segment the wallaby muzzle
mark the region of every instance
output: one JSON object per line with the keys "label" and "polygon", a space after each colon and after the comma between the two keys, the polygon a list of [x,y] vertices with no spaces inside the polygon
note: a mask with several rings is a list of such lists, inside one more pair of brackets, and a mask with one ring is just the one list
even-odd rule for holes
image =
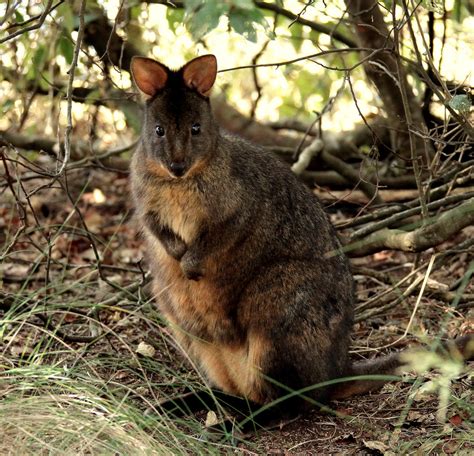
{"label": "wallaby muzzle", "polygon": [[172,174],[176,177],[181,177],[185,174],[186,170],[186,166],[184,162],[171,162],[169,166],[169,169]]}

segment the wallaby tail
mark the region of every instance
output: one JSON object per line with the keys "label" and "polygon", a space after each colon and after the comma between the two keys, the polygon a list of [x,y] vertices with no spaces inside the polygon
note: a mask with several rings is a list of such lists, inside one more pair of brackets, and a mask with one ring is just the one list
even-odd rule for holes
{"label": "wallaby tail", "polygon": [[[351,367],[349,374],[350,376],[371,375],[395,375],[400,372],[400,368],[406,367],[405,355],[410,350],[391,354],[378,358],[356,362]],[[365,380],[353,380],[337,385],[331,393],[331,399],[344,399],[356,395],[362,394],[380,389],[385,384],[392,380]],[[453,340],[442,343],[436,351],[440,354],[448,355],[452,357],[467,361],[474,359],[474,332]]]}

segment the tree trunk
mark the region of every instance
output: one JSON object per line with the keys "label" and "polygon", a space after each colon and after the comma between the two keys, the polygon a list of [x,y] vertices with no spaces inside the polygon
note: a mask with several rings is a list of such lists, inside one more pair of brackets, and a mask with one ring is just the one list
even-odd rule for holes
{"label": "tree trunk", "polygon": [[369,49],[367,56],[376,51],[371,58],[365,61],[364,66],[367,76],[377,88],[386,113],[392,125],[391,145],[394,153],[406,161],[419,160],[425,155],[425,151],[430,149],[429,144],[421,136],[411,133],[410,130],[419,132],[425,135],[426,129],[419,104],[407,80],[406,73],[398,54],[398,44],[392,37],[384,20],[382,13],[376,0],[345,0],[346,5],[357,37],[361,47]]}

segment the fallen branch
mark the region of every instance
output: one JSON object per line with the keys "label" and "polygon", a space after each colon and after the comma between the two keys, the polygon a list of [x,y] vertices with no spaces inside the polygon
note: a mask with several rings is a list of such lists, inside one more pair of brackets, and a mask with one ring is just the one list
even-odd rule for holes
{"label": "fallen branch", "polygon": [[412,231],[405,231],[398,229],[384,229],[370,235],[366,238],[360,241],[350,243],[344,246],[344,251],[353,257],[365,256],[383,250],[389,249],[410,252],[420,252],[440,244],[464,228],[474,223],[474,197],[470,200],[436,217],[426,220],[426,225],[415,229]]}
{"label": "fallen branch", "polygon": [[[405,219],[414,215],[419,215],[422,207],[418,206],[413,208],[401,211],[383,220],[364,227],[352,233],[350,239],[353,240],[361,238],[384,228],[387,228],[391,226],[395,223]],[[427,210],[433,210],[452,204],[458,203],[474,196],[474,192],[468,192],[460,194],[449,196],[435,201],[427,205]]]}
{"label": "fallen branch", "polygon": [[[107,150],[93,149],[87,144],[78,142],[71,144],[71,157],[74,161],[70,162],[67,166],[67,170],[98,164],[102,167],[124,172],[129,170],[129,160],[116,158],[118,155],[131,150],[136,146],[137,140],[127,145]],[[64,149],[64,143],[52,139],[40,137],[32,137],[13,132],[5,131],[0,131],[0,146],[13,147],[26,150],[44,152],[57,160]]]}
{"label": "fallen branch", "polygon": [[[353,182],[334,171],[304,171],[300,176],[303,181],[312,187],[315,185],[327,186],[346,189],[353,188]],[[367,176],[364,176],[364,180],[376,185],[380,188],[383,187],[394,190],[409,189],[417,188],[416,187],[415,177],[408,175],[398,176],[394,177],[390,176],[378,176],[371,175]],[[349,226],[344,224],[348,222],[341,222],[340,226]]]}
{"label": "fallen branch", "polygon": [[[474,166],[474,160],[460,165],[468,165],[466,166],[455,166],[453,170],[448,171],[439,179],[437,179],[431,183],[432,186],[439,183],[443,184],[433,188],[428,195],[430,200],[442,198],[449,192],[458,187],[462,187],[474,181],[474,176],[470,175],[454,178],[455,174],[459,173],[464,170],[468,170]],[[421,206],[418,197],[407,203],[383,208],[362,216],[358,216],[350,220],[336,224],[336,228],[348,228],[361,225],[388,217],[400,211]],[[415,188],[416,184],[413,176],[409,176],[410,180],[405,181],[404,177],[390,178],[381,177],[379,184],[391,188],[414,188],[410,185],[410,181]],[[401,187],[398,187],[397,184],[405,184]]]}
{"label": "fallen branch", "polygon": [[291,169],[295,174],[300,175],[305,171],[311,162],[312,158],[320,154],[324,147],[324,143],[320,138],[316,138],[306,147],[303,150],[299,156],[297,161],[292,165]]}

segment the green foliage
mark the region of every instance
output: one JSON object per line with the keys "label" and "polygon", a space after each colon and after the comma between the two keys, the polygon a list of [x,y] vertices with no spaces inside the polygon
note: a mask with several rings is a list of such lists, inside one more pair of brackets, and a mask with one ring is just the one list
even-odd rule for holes
{"label": "green foliage", "polygon": [[71,5],[67,3],[62,3],[58,8],[58,17],[62,18],[62,25],[66,30],[67,32],[71,32],[74,28],[75,22],[74,13],[73,13]]}
{"label": "green foliage", "polygon": [[167,8],[166,14],[169,26],[172,30],[175,30],[177,25],[183,23],[184,21],[184,11],[181,9],[168,7],[170,8]]}
{"label": "green foliage", "polygon": [[441,0],[424,0],[422,3],[425,8],[429,11],[435,12],[436,13],[443,14],[444,6],[444,2]]}
{"label": "green foliage", "polygon": [[14,101],[11,99],[7,99],[6,101],[2,103],[1,112],[2,114],[6,114],[14,105]]}
{"label": "green foliage", "polygon": [[266,32],[269,33],[269,25],[265,18],[264,14],[255,6],[251,0],[232,0],[225,2],[214,0],[185,0],[186,16],[185,22],[187,27],[194,39],[199,40],[212,30],[218,26],[220,20],[223,16],[228,18],[230,27],[250,41],[257,42],[257,30],[258,26],[263,27]]}
{"label": "green foliage", "polygon": [[448,103],[450,107],[457,111],[461,113],[468,113],[472,105],[470,99],[468,95],[462,94],[464,95],[455,95]]}
{"label": "green foliage", "polygon": [[63,32],[60,37],[58,41],[58,52],[65,57],[66,61],[69,65],[72,63],[74,51],[74,46],[72,42],[71,37],[64,32]]}
{"label": "green foliage", "polygon": [[204,2],[193,0],[191,1],[186,1],[186,10],[187,16],[186,21],[186,25],[193,37],[197,40],[201,39],[205,35],[213,29],[217,27],[221,15],[226,14],[230,6],[217,0],[211,0]]}
{"label": "green foliage", "polygon": [[33,55],[29,63],[27,74],[27,80],[34,80],[38,83],[41,88],[46,89],[48,88],[48,83],[40,76],[49,60],[49,49],[45,44],[41,44],[34,50]]}
{"label": "green foliage", "polygon": [[460,23],[466,18],[468,18],[474,15],[474,3],[470,0],[455,0],[454,2],[451,16],[456,22]]}
{"label": "green foliage", "polygon": [[303,42],[303,27],[301,24],[297,23],[293,23],[290,28],[291,38],[291,42],[294,48],[297,52],[301,49]]}
{"label": "green foliage", "polygon": [[15,11],[15,19],[17,23],[20,23],[24,21],[24,17],[23,16],[19,11]]}
{"label": "green foliage", "polygon": [[230,24],[233,29],[250,41],[255,42],[257,41],[257,32],[256,25],[258,24],[263,26],[268,31],[268,24],[260,10],[254,7],[252,10],[242,9],[237,9],[237,8],[230,11],[229,18]]}
{"label": "green foliage", "polygon": [[46,60],[47,56],[48,53],[45,45],[40,45],[37,49],[32,58],[33,68],[37,69],[41,69],[43,66]]}

